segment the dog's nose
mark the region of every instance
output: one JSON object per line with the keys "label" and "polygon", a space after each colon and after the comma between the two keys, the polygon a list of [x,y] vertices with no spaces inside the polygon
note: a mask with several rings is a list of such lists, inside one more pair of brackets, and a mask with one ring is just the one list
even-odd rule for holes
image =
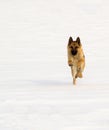
{"label": "dog's nose", "polygon": [[71,51],[72,55],[76,55],[77,54],[77,50],[73,50]]}

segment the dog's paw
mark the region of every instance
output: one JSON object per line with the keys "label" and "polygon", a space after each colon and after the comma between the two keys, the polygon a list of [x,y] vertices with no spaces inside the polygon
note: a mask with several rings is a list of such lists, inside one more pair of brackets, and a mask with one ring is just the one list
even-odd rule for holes
{"label": "dog's paw", "polygon": [[69,64],[69,66],[73,66],[73,64]]}
{"label": "dog's paw", "polygon": [[83,76],[81,72],[78,72],[76,76],[77,79],[77,77],[82,78]]}
{"label": "dog's paw", "polygon": [[68,63],[69,66],[73,66],[73,64],[71,60],[69,60]]}

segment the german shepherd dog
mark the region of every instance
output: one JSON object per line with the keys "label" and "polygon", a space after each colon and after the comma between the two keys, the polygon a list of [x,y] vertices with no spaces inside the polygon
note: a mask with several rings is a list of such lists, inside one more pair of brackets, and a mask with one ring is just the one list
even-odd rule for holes
{"label": "german shepherd dog", "polygon": [[77,37],[76,41],[73,41],[72,37],[70,37],[68,43],[67,49],[68,53],[68,64],[71,68],[71,71],[73,79],[73,83],[75,86],[76,82],[76,78],[79,78],[77,77],[82,78],[83,77],[82,74],[83,71],[85,66],[85,57],[83,51],[81,42],[79,37]]}

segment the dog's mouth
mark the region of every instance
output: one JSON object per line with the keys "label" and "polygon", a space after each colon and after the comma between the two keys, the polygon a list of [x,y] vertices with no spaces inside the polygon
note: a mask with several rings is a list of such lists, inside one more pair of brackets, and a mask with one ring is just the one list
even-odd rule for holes
{"label": "dog's mouth", "polygon": [[78,54],[77,53],[77,50],[71,50],[71,54],[74,55]]}

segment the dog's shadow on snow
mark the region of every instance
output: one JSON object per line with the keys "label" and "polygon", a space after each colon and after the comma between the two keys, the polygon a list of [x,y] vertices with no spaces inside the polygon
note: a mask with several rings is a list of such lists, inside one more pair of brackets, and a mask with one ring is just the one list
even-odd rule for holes
{"label": "dog's shadow on snow", "polygon": [[47,87],[52,86],[66,86],[71,85],[71,83],[67,81],[63,81],[53,80],[25,80],[21,82],[24,82],[25,84],[39,86],[44,86],[46,87],[49,86]]}

